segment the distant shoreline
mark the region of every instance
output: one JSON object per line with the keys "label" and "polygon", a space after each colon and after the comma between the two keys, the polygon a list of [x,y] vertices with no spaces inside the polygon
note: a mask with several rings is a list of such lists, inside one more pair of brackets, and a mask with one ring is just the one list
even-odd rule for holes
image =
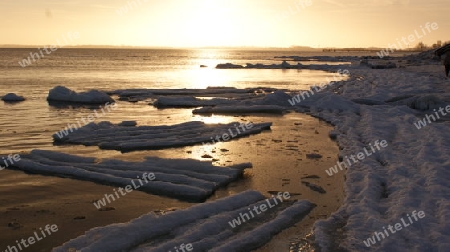
{"label": "distant shoreline", "polygon": [[[65,46],[66,49],[123,49],[164,50],[215,50],[228,50],[267,51],[275,50],[280,51],[288,51],[311,52],[377,52],[386,48],[323,48],[299,47],[282,48],[272,47],[195,47],[191,48],[171,47],[151,47],[129,46],[123,46],[93,45],[82,45],[80,46]],[[44,45],[0,45],[0,49],[27,49],[42,48]],[[419,50],[411,48],[412,49],[399,50],[396,52],[405,52],[409,53],[422,52],[425,50]]]}

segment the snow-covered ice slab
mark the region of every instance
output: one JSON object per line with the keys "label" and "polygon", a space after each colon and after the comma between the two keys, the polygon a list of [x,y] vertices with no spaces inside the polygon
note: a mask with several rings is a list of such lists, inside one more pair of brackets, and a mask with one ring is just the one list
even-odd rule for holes
{"label": "snow-covered ice slab", "polygon": [[185,108],[196,107],[208,106],[225,105],[236,103],[237,102],[232,100],[219,98],[209,99],[199,99],[195,97],[189,96],[184,96],[182,97],[162,97],[158,98],[156,102],[153,105],[158,108],[181,107]]}
{"label": "snow-covered ice slab", "polygon": [[252,64],[248,63],[244,66],[242,65],[238,65],[230,63],[218,64],[215,69],[307,69],[314,70],[331,71],[335,71],[344,67],[350,67],[350,64],[340,64],[336,65],[320,64],[315,64],[303,65],[299,63],[295,65],[293,65],[287,62],[288,61],[284,61],[280,64],[275,64],[267,65],[259,63],[255,64]]}
{"label": "snow-covered ice slab", "polygon": [[260,133],[264,130],[269,130],[272,124],[271,122],[252,124],[246,124],[247,127],[243,128],[241,123],[237,122],[226,124],[206,124],[200,121],[190,122],[167,126],[138,126],[134,127],[115,125],[109,122],[91,123],[61,138],[56,134],[53,135],[55,142],[70,144],[79,144],[89,146],[98,146],[102,149],[110,149],[125,152],[140,150],[159,149],[192,145],[200,143],[209,143],[218,136],[222,136],[228,133],[228,138],[235,139],[246,136]]}
{"label": "snow-covered ice slab", "polygon": [[243,251],[251,251],[269,242],[274,235],[291,226],[304,217],[316,206],[305,200],[290,202],[285,202],[267,210],[267,212],[262,212],[249,221],[243,222],[240,226],[233,228],[228,223],[242,214],[249,212],[248,208],[267,204],[267,199],[260,193],[256,191],[248,191],[211,202],[196,205],[187,209],[175,211],[159,217],[152,212],[126,223],[116,224],[92,229],[83,235],[51,250],[55,252],[80,251],[85,252],[119,252],[123,251],[140,252],[165,252],[170,251],[182,244],[191,244],[194,251],[214,251],[218,252]]}
{"label": "snow-covered ice slab", "polygon": [[357,60],[361,57],[355,56],[308,56],[304,57],[300,56],[276,56],[275,59],[280,59],[296,61],[312,61],[339,62],[348,62]]}
{"label": "snow-covered ice slab", "polygon": [[275,91],[278,89],[261,87],[257,88],[251,88],[239,89],[232,87],[208,87],[205,89],[127,89],[117,90],[106,92],[110,95],[118,95],[120,100],[137,102],[138,101],[142,101],[148,99],[156,99],[162,97],[172,96],[174,97],[178,96],[185,100],[187,96],[194,97],[210,97],[237,98],[252,98],[261,93],[270,93]]}
{"label": "snow-covered ice slab", "polygon": [[78,93],[63,86],[57,86],[49,91],[47,99],[50,102],[64,102],[71,103],[94,104],[100,104],[111,103],[115,101],[107,94],[103,92],[96,90],[92,90],[88,92],[82,92]]}
{"label": "snow-covered ice slab", "polygon": [[[133,162],[110,159],[100,160],[90,157],[82,157],[58,152],[42,150],[34,150],[27,154],[21,155],[21,160],[10,166],[26,172],[33,173],[71,178],[90,181],[102,184],[124,187],[130,185],[138,185],[137,190],[144,191],[153,194],[166,196],[188,201],[199,202],[203,201],[213,194],[215,190],[236,180],[242,175],[244,169],[253,167],[251,163],[246,163],[225,167],[212,166],[211,162],[200,161],[191,159],[166,159],[154,157],[147,157],[145,161],[139,162]],[[146,183],[141,183],[136,177],[142,178],[144,173],[153,173],[155,179]]]}
{"label": "snow-covered ice slab", "polygon": [[205,107],[198,109],[193,110],[194,115],[195,114],[220,114],[241,113],[265,113],[282,114],[285,110],[286,112],[286,108],[280,106],[274,105],[235,105],[233,106],[221,106],[209,107]]}

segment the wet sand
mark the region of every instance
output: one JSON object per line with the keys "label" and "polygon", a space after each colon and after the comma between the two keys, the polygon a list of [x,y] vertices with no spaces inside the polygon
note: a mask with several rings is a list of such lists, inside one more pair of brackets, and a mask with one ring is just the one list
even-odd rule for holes
{"label": "wet sand", "polygon": [[[311,232],[312,225],[316,220],[325,218],[338,208],[344,197],[343,182],[344,173],[329,177],[324,171],[337,162],[338,146],[327,136],[332,127],[319,120],[303,114],[291,113],[284,116],[263,115],[253,116],[217,116],[201,118],[205,121],[210,122],[252,121],[257,122],[270,121],[274,123],[271,131],[266,131],[261,134],[216,144],[205,151],[201,145],[164,150],[131,152],[124,154],[114,151],[104,151],[95,147],[73,146],[53,146],[45,148],[74,154],[104,158],[115,158],[127,160],[139,160],[146,156],[155,155],[168,158],[192,158],[206,160],[200,157],[205,154],[211,155],[217,165],[228,165],[245,162],[252,162],[254,167],[245,171],[244,178],[218,190],[209,200],[213,200],[250,189],[258,190],[270,197],[269,191],[286,191],[293,195],[292,199],[307,199],[318,205],[306,218],[280,233],[266,245],[256,251],[288,251],[290,243],[297,242]],[[125,222],[151,211],[165,211],[192,206],[193,204],[136,191],[132,192],[108,205],[115,208],[110,211],[100,211],[95,208],[92,201],[103,197],[104,193],[112,193],[115,188],[84,181],[46,176],[24,174],[20,171],[6,170],[0,172],[0,194],[2,195],[0,213],[2,238],[0,242],[0,248],[4,250],[9,245],[16,245],[15,240],[30,237],[35,230],[48,224],[57,224],[60,231],[22,251],[46,251],[82,234],[91,228],[116,223]],[[187,119],[182,110],[167,110],[163,113],[173,112],[169,121],[182,121]],[[301,181],[312,182],[324,188],[327,193],[323,194],[313,191],[301,183]],[[321,159],[308,159],[305,154],[316,153],[323,155]],[[301,179],[310,175],[318,175],[319,179]]]}

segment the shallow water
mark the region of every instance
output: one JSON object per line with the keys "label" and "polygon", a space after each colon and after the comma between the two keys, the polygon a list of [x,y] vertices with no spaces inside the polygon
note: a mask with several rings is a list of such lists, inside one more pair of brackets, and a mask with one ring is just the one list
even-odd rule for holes
{"label": "shallow water", "polygon": [[[266,63],[280,63],[272,58],[290,52],[206,50],[156,50],[80,49],[61,49],[25,68],[20,67],[17,62],[37,49],[0,49],[0,95],[13,92],[26,97],[26,102],[15,104],[3,103],[0,107],[0,153],[27,151],[33,148],[51,147],[51,134],[80,118],[91,114],[93,109],[79,108],[64,109],[50,106],[45,100],[50,89],[60,84],[77,91],[84,91],[92,89],[111,90],[130,88],[205,88],[209,86],[227,86],[241,88],[262,86],[295,90],[306,89],[313,84],[318,84],[335,75],[321,71],[297,70],[227,70],[211,68],[218,63],[229,62],[240,64],[261,62]],[[137,120],[143,124],[155,124],[174,123],[167,117],[174,113],[186,113],[181,120],[193,119],[189,112],[182,112],[175,110],[156,110],[144,103],[134,104],[120,104],[121,109],[100,119],[116,122],[127,120]],[[208,65],[208,68],[199,68],[200,64]]]}

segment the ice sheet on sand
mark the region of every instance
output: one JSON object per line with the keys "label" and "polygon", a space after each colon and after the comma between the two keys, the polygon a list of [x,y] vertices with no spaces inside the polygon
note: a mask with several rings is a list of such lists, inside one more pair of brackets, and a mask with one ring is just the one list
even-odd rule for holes
{"label": "ice sheet on sand", "polygon": [[[56,176],[69,177],[76,179],[85,180],[103,184],[124,187],[131,185],[138,190],[154,194],[166,196],[188,201],[202,201],[209,197],[217,188],[224,186],[238,179],[242,174],[244,169],[251,168],[251,164],[247,163],[226,167],[220,167],[214,166],[209,162],[205,162],[189,159],[166,159],[154,157],[148,157],[145,161],[139,162],[132,162],[110,159],[101,160],[99,161],[94,158],[82,157],[57,152],[41,150],[34,150],[30,153],[21,155],[21,161],[14,163],[13,167],[26,172],[33,173]],[[153,173],[155,178],[153,181],[145,182],[141,183],[137,177],[142,178],[144,173]]]}
{"label": "ice sheet on sand", "polygon": [[104,104],[109,102],[111,103],[115,101],[107,94],[103,92],[97,90],[93,90],[86,92],[82,92],[78,93],[63,86],[57,86],[50,90],[47,99],[48,101],[59,102],[83,103],[88,104]]}
{"label": "ice sheet on sand", "polygon": [[251,251],[265,244],[276,234],[284,229],[293,225],[305,216],[313,209],[314,205],[305,200],[293,202],[286,202],[273,207],[266,212],[262,212],[249,221],[243,222],[240,226],[233,229],[228,223],[242,214],[249,212],[248,208],[258,207],[264,204],[268,206],[265,197],[257,191],[248,191],[211,202],[196,205],[187,209],[176,211],[160,216],[150,213],[142,216],[127,223],[116,224],[92,229],[76,239],[71,240],[59,247],[52,249],[53,252],[81,251],[86,252],[95,252],[99,251],[110,252],[128,251],[137,252],[154,252],[158,251],[165,252],[170,251],[182,244],[192,244],[194,251],[222,251],[226,252],[233,251]]}
{"label": "ice sheet on sand", "polygon": [[9,93],[5,95],[0,99],[6,102],[18,102],[23,101],[26,99],[23,96],[19,96],[14,93]]}
{"label": "ice sheet on sand", "polygon": [[[61,138],[60,134],[54,134],[53,138],[55,142],[69,144],[80,144],[88,146],[96,145],[103,149],[112,149],[124,152],[147,149],[159,149],[192,145],[204,142],[209,143],[218,136],[222,136],[221,140],[234,139],[258,133],[270,129],[272,123],[261,123],[244,125],[238,122],[234,122],[227,124],[208,124],[198,121],[190,122],[167,126],[138,126],[136,127],[115,125],[109,122],[91,123]],[[225,133],[229,137],[223,137]]]}

